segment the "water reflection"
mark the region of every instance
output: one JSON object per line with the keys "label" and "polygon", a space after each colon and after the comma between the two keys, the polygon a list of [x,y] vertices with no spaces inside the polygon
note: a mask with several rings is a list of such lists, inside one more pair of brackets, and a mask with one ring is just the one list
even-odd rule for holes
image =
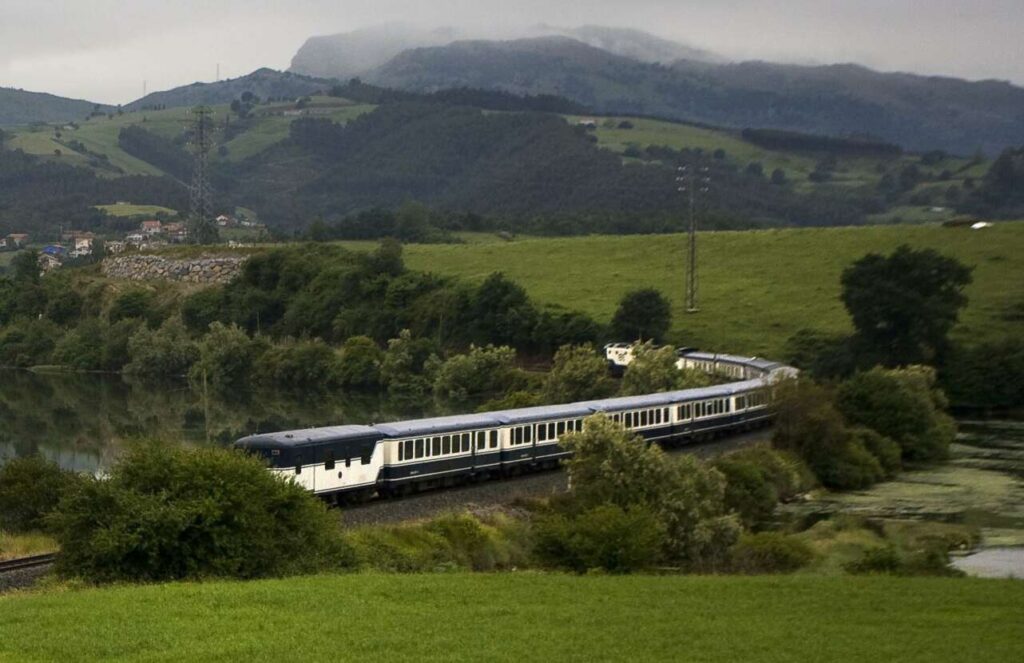
{"label": "water reflection", "polygon": [[22,371],[0,370],[0,464],[13,457],[38,453],[70,469],[93,473],[108,467],[125,445],[134,439],[149,437],[181,441],[186,444],[208,444],[225,445],[248,433],[345,423],[373,423],[432,413],[406,407],[371,396],[344,394],[245,393],[226,396],[204,395],[184,382],[154,384],[129,380],[118,376],[70,374],[38,374]]}

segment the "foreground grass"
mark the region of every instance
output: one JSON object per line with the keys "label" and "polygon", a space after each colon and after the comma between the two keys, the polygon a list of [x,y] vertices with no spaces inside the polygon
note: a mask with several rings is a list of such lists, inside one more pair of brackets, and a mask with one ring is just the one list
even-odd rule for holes
{"label": "foreground grass", "polygon": [[[515,241],[453,245],[407,245],[406,262],[413,268],[480,281],[493,271],[501,271],[524,286],[542,304],[587,312],[603,323],[610,320],[623,293],[641,287],[656,287],[672,300],[675,342],[715,350],[780,358],[786,340],[802,327],[828,332],[850,331],[849,319],[839,299],[841,271],[868,252],[889,253],[901,243],[937,250],[974,267],[974,283],[965,290],[970,300],[953,335],[967,341],[996,340],[1019,332],[1020,321],[1014,321],[1014,306],[1024,306],[1024,224],[1017,221],[981,231],[933,226],[881,226],[702,233],[699,238],[700,314],[684,313],[685,255],[686,238],[682,235],[523,239]],[[374,244],[346,243],[356,247]]]}
{"label": "foreground grass", "polygon": [[0,659],[13,661],[58,660],[208,661],[345,660],[523,660],[920,661],[1017,661],[1024,655],[1024,582],[933,579],[758,577],[573,577],[541,574],[451,575],[376,575],[322,576],[258,582],[161,585],[0,597]]}

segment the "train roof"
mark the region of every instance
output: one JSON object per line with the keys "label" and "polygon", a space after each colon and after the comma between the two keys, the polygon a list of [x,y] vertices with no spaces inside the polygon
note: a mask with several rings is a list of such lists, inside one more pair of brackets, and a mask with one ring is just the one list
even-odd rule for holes
{"label": "train roof", "polygon": [[484,414],[471,414],[440,417],[375,424],[374,428],[390,438],[414,437],[423,435],[442,434],[447,432],[469,428],[485,428],[498,427],[502,425],[502,421],[494,417],[494,412]]}
{"label": "train roof", "polygon": [[488,413],[504,424],[515,424],[554,419],[566,419],[584,417],[588,416],[597,411],[591,401],[557,405],[548,405],[499,411]]}
{"label": "train roof", "polygon": [[684,357],[700,360],[715,361],[744,365],[760,369],[766,372],[783,365],[778,362],[771,360],[755,357],[745,357],[734,355],[705,352],[687,352]]}
{"label": "train roof", "polygon": [[378,440],[385,437],[380,431],[372,427],[359,425],[336,426],[313,428],[254,435],[243,438],[236,442],[237,446],[249,449],[293,448],[316,445],[327,442]]}

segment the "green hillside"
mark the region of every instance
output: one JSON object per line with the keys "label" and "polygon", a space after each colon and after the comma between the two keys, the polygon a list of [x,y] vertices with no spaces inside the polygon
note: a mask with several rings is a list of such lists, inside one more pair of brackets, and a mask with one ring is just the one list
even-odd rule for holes
{"label": "green hillside", "polygon": [[[120,130],[128,126],[137,125],[168,140],[183,142],[191,119],[190,108],[177,107],[160,110],[143,110],[98,116],[79,122],[74,126],[60,128],[60,138],[56,138],[55,127],[25,127],[11,131],[13,137],[4,144],[11,149],[21,149],[30,154],[76,166],[90,166],[88,155],[77,153],[67,145],[72,141],[80,142],[89,152],[106,156],[110,164],[126,175],[159,175],[163,173],[158,167],[125,152],[117,143]],[[237,161],[254,155],[288,136],[288,125],[297,118],[274,114],[293,104],[272,104],[259,106],[244,130],[224,143],[228,149],[227,159]],[[343,124],[375,107],[367,105],[355,105],[343,100],[320,97],[314,98],[310,106],[317,114]],[[212,106],[214,123],[220,131],[230,111],[228,105]],[[102,168],[98,173],[109,176],[119,174]],[[63,153],[58,157],[53,153],[58,148]],[[211,157],[216,160],[221,157],[215,152]]]}
{"label": "green hillside", "polygon": [[310,660],[480,661],[624,660],[643,661],[899,661],[910,662],[1015,661],[1024,656],[1020,625],[1024,617],[1024,584],[1014,581],[921,578],[709,577],[582,577],[521,573],[465,575],[443,573],[430,575],[363,575],[317,576],[266,581],[175,584],[0,596],[0,658],[7,660],[283,661]]}
{"label": "green hillside", "polygon": [[[544,304],[583,311],[607,323],[623,293],[636,288],[652,286],[663,291],[673,302],[673,334],[678,342],[710,349],[778,358],[787,339],[802,327],[841,333],[851,328],[839,298],[839,275],[846,266],[868,252],[890,252],[901,243],[936,249],[974,267],[974,283],[966,289],[970,302],[954,335],[968,341],[1006,337],[1021,330],[1012,313],[1024,304],[1024,222],[1014,222],[981,231],[935,226],[885,226],[700,233],[700,313],[688,316],[683,310],[685,235],[522,239],[510,242],[499,240],[453,245],[407,245],[406,260],[412,268],[480,281],[493,271],[502,271],[527,288],[531,295]],[[367,243],[349,243],[364,248]]]}

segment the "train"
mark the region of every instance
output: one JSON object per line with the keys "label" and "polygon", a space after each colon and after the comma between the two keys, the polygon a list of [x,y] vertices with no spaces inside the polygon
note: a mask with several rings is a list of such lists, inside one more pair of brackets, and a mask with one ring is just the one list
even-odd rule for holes
{"label": "train", "polygon": [[[252,435],[238,440],[234,446],[262,458],[272,472],[293,481],[329,501],[346,502],[396,495],[554,467],[570,453],[559,442],[567,434],[582,430],[585,418],[602,413],[650,443],[681,444],[767,425],[772,417],[771,388],[778,380],[796,375],[794,368],[766,359],[690,351],[680,353],[679,365],[731,378],[735,381],[713,386],[642,395],[366,425],[343,425]],[[605,346],[606,359],[620,347]]]}

